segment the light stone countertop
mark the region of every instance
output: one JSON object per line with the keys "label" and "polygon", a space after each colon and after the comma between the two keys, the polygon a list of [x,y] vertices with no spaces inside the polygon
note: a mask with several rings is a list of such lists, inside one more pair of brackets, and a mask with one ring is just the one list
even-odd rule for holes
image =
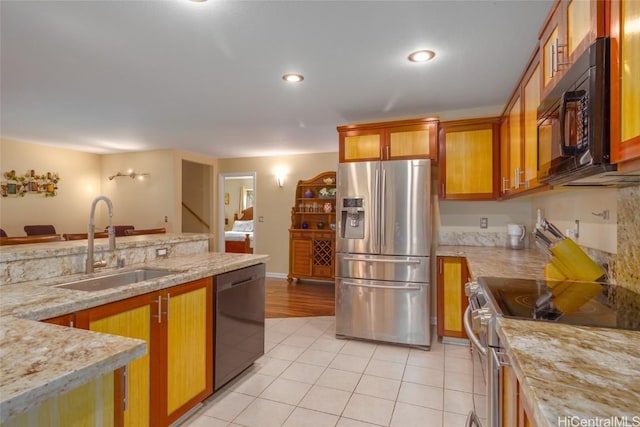
{"label": "light stone countertop", "polygon": [[[111,289],[90,292],[52,287],[52,285],[115,272],[102,269],[91,275],[77,274],[55,279],[46,279],[0,286],[0,402],[0,423],[4,422],[7,418],[62,392],[72,389],[98,376],[122,366],[146,353],[146,342],[42,323],[37,321],[70,313],[229,271],[265,262],[270,258],[266,255],[240,254],[206,252],[188,256],[159,259],[142,264],[132,265],[117,271],[125,271],[143,267],[170,270],[177,273],[159,278]],[[45,355],[45,361],[24,356],[31,353],[35,358],[39,352]]]}
{"label": "light stone countertop", "polygon": [[[540,321],[500,318],[498,322],[498,332],[507,354],[521,384],[523,394],[532,411],[531,415],[537,427],[556,427],[560,425],[606,425],[594,423],[607,421],[613,417],[626,418],[629,426],[640,425],[640,332],[605,328],[583,327]],[[488,276],[544,279],[543,268],[549,257],[538,249],[513,250],[497,247],[441,246],[436,251],[437,256],[466,256],[472,277]]]}

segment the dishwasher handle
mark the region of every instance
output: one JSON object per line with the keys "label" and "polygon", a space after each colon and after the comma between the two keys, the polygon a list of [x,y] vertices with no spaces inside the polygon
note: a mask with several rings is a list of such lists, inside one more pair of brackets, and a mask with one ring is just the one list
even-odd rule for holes
{"label": "dishwasher handle", "polygon": [[250,284],[255,282],[259,282],[260,278],[252,276],[250,277],[241,279],[234,282],[220,283],[218,284],[217,289],[218,292],[230,289],[236,287]]}

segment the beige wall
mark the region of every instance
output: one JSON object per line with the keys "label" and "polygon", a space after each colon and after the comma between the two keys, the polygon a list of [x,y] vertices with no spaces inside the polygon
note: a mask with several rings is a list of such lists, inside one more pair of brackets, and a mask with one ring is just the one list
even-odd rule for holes
{"label": "beige wall", "polygon": [[182,223],[181,232],[188,232],[207,233],[211,232],[213,224],[211,220],[212,216],[214,194],[213,193],[211,176],[213,172],[210,166],[184,160],[182,162],[182,201],[184,204],[182,207]]}
{"label": "beige wall", "polygon": [[58,172],[61,178],[58,184],[58,194],[54,198],[36,194],[27,194],[23,197],[14,198],[6,197],[0,198],[0,227],[6,231],[9,236],[25,236],[23,226],[27,224],[53,224],[58,233],[80,233],[87,232],[88,220],[91,202],[101,192],[100,155],[63,149],[42,145],[31,144],[5,139],[0,139],[0,169],[2,173],[13,169],[18,174],[23,174],[32,169],[37,173]]}
{"label": "beige wall", "polygon": [[[198,163],[210,168],[211,173],[201,177],[192,186],[212,193],[216,182],[217,159],[210,157],[178,150],[158,150],[132,153],[100,155],[59,148],[3,139],[0,142],[0,166],[2,173],[12,169],[19,173],[25,173],[32,168],[37,172],[58,172],[61,178],[57,197],[28,194],[21,198],[0,198],[0,226],[10,235],[24,235],[23,226],[27,224],[54,224],[58,233],[79,233],[87,231],[91,202],[97,195],[105,195],[113,201],[113,224],[131,224],[138,228],[166,227],[169,232],[180,232],[182,221],[182,160]],[[108,224],[107,211],[102,203],[97,206],[95,219],[96,229],[104,228]],[[141,181],[127,177],[107,178],[119,172],[125,173],[130,169],[151,174]],[[215,224],[214,201],[213,194],[205,203],[209,206],[203,212],[210,224]],[[205,185],[202,179],[209,181],[208,190]]]}
{"label": "beige wall", "polygon": [[[255,253],[269,254],[271,258],[267,265],[268,274],[274,276],[286,276],[288,269],[289,238],[288,233],[291,220],[291,209],[294,204],[295,188],[298,181],[311,178],[322,172],[336,170],[338,161],[338,152],[300,155],[227,159],[219,159],[219,173],[256,172],[256,201],[255,214],[256,218]],[[279,188],[276,184],[276,170],[283,170],[285,177],[284,188]]]}

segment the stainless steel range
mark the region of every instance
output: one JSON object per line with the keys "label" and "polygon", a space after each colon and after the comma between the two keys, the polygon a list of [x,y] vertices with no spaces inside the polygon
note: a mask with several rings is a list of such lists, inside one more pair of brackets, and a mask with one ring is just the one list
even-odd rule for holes
{"label": "stainless steel range", "polygon": [[[473,345],[474,369],[473,381],[484,381],[484,386],[474,385],[474,410],[467,419],[467,426],[503,427],[502,419],[506,411],[501,406],[502,368],[509,363],[500,345],[500,341],[496,331],[496,319],[500,317],[588,326],[640,330],[640,295],[625,288],[599,282],[581,282],[489,277],[480,277],[477,282],[466,283],[466,294],[470,302],[464,317],[464,327]],[[510,427],[506,422],[504,427]]]}

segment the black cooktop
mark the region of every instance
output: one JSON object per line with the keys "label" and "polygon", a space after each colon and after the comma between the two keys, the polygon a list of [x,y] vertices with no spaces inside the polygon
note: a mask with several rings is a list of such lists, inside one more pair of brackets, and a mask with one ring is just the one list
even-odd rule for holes
{"label": "black cooktop", "polygon": [[590,282],[558,281],[529,279],[488,277],[479,277],[479,282],[485,295],[489,296],[488,301],[497,313],[505,317],[556,322],[577,325],[617,328],[621,329],[640,330],[640,294],[618,286],[604,283]]}

